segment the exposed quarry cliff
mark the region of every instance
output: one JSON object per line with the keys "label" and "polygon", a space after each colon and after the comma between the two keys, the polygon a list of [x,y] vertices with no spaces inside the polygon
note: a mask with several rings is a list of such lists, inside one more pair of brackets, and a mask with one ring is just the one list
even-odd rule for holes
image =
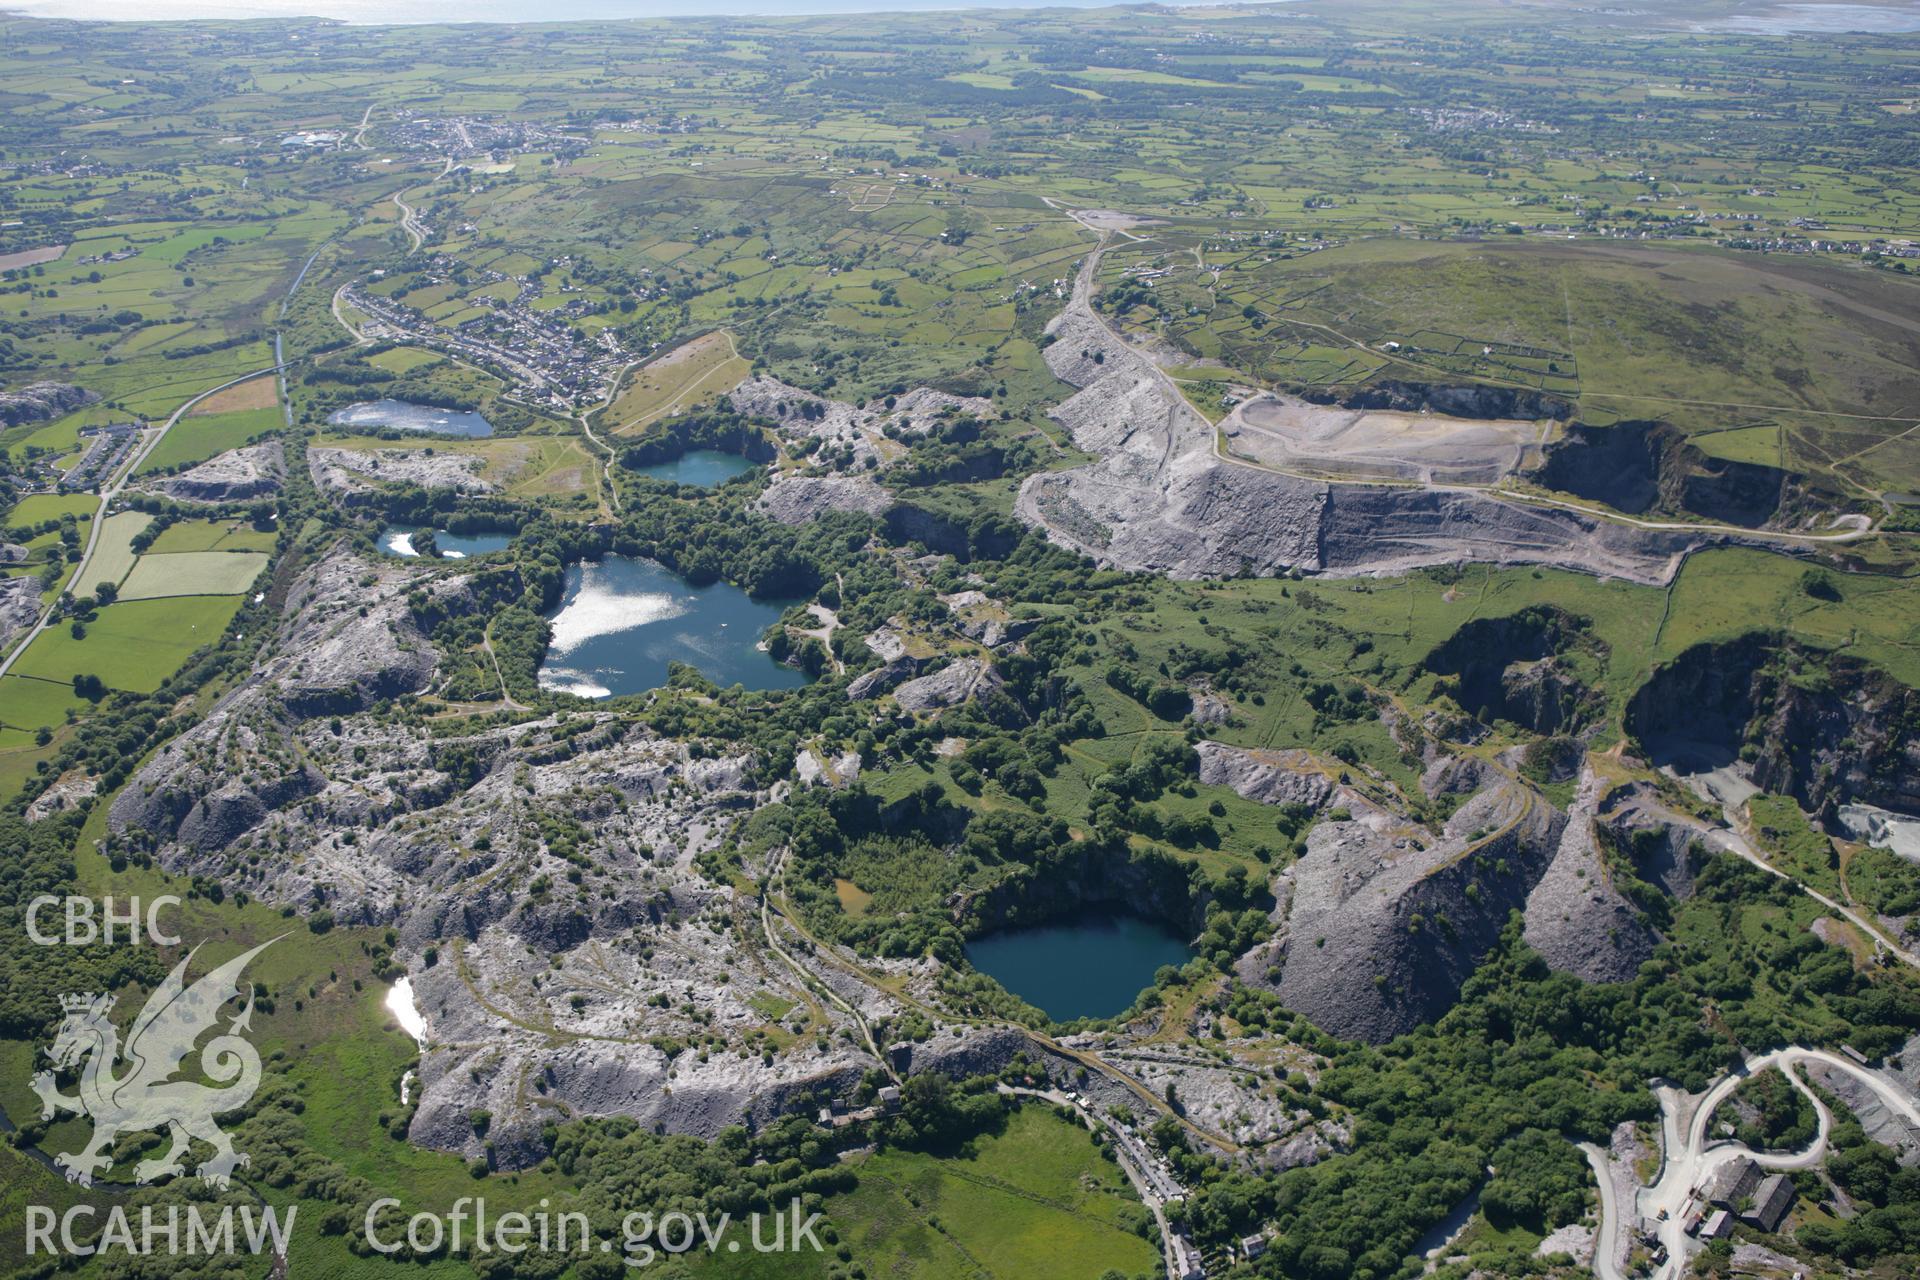
{"label": "exposed quarry cliff", "polygon": [[1769,465],[1713,458],[1687,439],[1681,431],[1666,422],[1631,421],[1605,427],[1576,423],[1569,426],[1561,439],[1549,447],[1533,478],[1546,487],[1604,503],[1627,514],[1675,517],[1696,516],[1716,522],[1754,528],[1773,526],[1794,503],[1798,490],[1794,474]]}
{"label": "exposed quarry cliff", "polygon": [[1762,789],[1795,797],[1806,809],[1832,824],[1839,804],[1856,801],[1908,812],[1920,811],[1920,693],[1852,654],[1819,650],[1775,633],[1756,631],[1731,641],[1698,645],[1656,669],[1628,706],[1625,724],[1654,762],[1688,773],[1734,766]]}
{"label": "exposed quarry cliff", "polygon": [[1590,622],[1551,606],[1537,606],[1506,617],[1478,619],[1465,624],[1425,658],[1426,669],[1453,679],[1448,691],[1462,708],[1487,721],[1506,720],[1541,734],[1576,732],[1604,710],[1605,699],[1583,682],[1570,664],[1574,654],[1604,652],[1604,646],[1590,635]]}
{"label": "exposed quarry cliff", "polygon": [[1186,578],[1299,571],[1347,575],[1388,573],[1466,560],[1505,564],[1543,564],[1648,583],[1667,582],[1686,553],[1712,539],[1706,532],[1642,530],[1568,510],[1506,501],[1479,489],[1339,483],[1282,473],[1222,456],[1211,426],[1148,359],[1115,338],[1088,304],[1095,254],[1082,269],[1070,304],[1048,326],[1047,364],[1058,377],[1081,390],[1052,411],[1081,449],[1099,458],[1090,466],[1034,474],[1021,487],[1015,511],[1054,540],[1106,564]]}
{"label": "exposed quarry cliff", "polygon": [[1473,796],[1456,812],[1437,841],[1416,829],[1361,818],[1322,822],[1311,831],[1306,854],[1276,878],[1276,937],[1241,960],[1242,980],[1276,991],[1283,1003],[1338,1036],[1382,1041],[1439,1017],[1456,1001],[1462,984],[1497,941],[1511,911],[1521,909],[1558,851],[1566,816],[1518,781],[1504,780]]}

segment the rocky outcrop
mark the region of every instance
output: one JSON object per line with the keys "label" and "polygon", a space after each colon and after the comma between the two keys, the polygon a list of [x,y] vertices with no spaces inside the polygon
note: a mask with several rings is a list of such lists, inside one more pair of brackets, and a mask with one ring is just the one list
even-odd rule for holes
{"label": "rocky outcrop", "polygon": [[1628,981],[1652,954],[1659,936],[1637,907],[1615,887],[1595,829],[1596,809],[1606,788],[1590,769],[1583,774],[1552,860],[1526,900],[1524,938],[1553,968],[1595,982]]}
{"label": "rocky outcrop", "polygon": [[24,816],[28,822],[35,822],[72,809],[89,800],[96,794],[99,780],[77,768],[66,772],[48,786],[28,805]]}
{"label": "rocky outcrop", "polygon": [[[728,967],[721,949],[688,945],[681,937],[712,907],[689,901],[675,918],[648,926],[643,933],[658,946],[651,957],[631,945],[581,949],[554,956],[498,927],[485,929],[462,949],[462,963],[414,969],[416,1005],[428,1024],[428,1045],[419,1068],[420,1100],[408,1132],[414,1142],[515,1169],[534,1165],[547,1154],[543,1133],[558,1106],[574,1116],[628,1116],[650,1129],[711,1139],[730,1126],[763,1127],[789,1111],[810,1114],[823,1100],[850,1098],[873,1060],[846,1040],[776,1055],[683,1052],[681,1036],[756,1034],[768,1021],[752,1001],[763,994],[784,1003],[799,1003],[806,993],[791,977],[750,958]],[[701,1018],[678,1012],[690,988],[698,990]],[[481,1110],[491,1114],[483,1134],[472,1119]],[[655,997],[674,1002],[661,1010]],[[541,1034],[546,1024],[562,1034]]]}
{"label": "rocky outcrop", "polygon": [[961,658],[935,673],[908,681],[894,690],[895,701],[904,709],[915,712],[933,712],[979,698],[1003,686],[1004,680],[992,664],[978,659]]}
{"label": "rocky outcrop", "polygon": [[1816,1061],[1802,1067],[1811,1082],[1829,1091],[1854,1113],[1869,1138],[1892,1149],[1898,1165],[1910,1168],[1920,1165],[1920,1128],[1889,1108],[1877,1092],[1853,1074]]}
{"label": "rocky outcrop", "polygon": [[1604,698],[1586,686],[1568,667],[1564,659],[1577,651],[1603,655],[1605,649],[1591,634],[1591,622],[1552,606],[1534,606],[1509,616],[1469,621],[1425,657],[1424,666],[1437,674],[1455,677],[1449,691],[1464,709],[1486,721],[1506,720],[1545,735],[1575,731],[1604,710]]}
{"label": "rocky outcrop", "polygon": [[828,511],[850,511],[876,517],[884,514],[895,504],[892,494],[868,477],[831,475],[817,476],[790,475],[775,477],[755,500],[757,509],[778,522],[790,525],[809,523]]}
{"label": "rocky outcrop", "polygon": [[492,493],[496,486],[480,474],[487,462],[484,457],[428,448],[368,451],[323,447],[308,448],[309,469],[318,488],[330,496],[348,500],[370,494],[389,484],[412,485],[428,490],[447,489],[470,494]]}
{"label": "rocky outcrop", "polygon": [[1326,806],[1338,789],[1334,778],[1310,753],[1296,749],[1273,751],[1240,749],[1206,739],[1195,744],[1199,780],[1202,784],[1227,786],[1244,798],[1269,805],[1299,804],[1316,811]]}
{"label": "rocky outcrop", "polygon": [[1706,823],[1669,805],[1656,788],[1642,780],[1611,787],[1600,800],[1596,817],[1596,833],[1632,868],[1633,875],[1679,900],[1693,895],[1696,847],[1704,847],[1710,829]]}
{"label": "rocky outcrop", "polygon": [[936,554],[947,554],[964,561],[980,557],[1001,558],[1009,554],[1021,538],[1020,526],[997,515],[986,512],[967,522],[941,514],[911,502],[897,502],[885,514],[884,531],[888,540],[895,544],[920,543]]}
{"label": "rocky outcrop", "polygon": [[161,749],[115,798],[108,819],[114,831],[145,843],[176,844],[186,856],[224,851],[283,810],[317,796],[328,783],[296,744],[300,719],[354,714],[379,701],[423,688],[435,669],[434,649],[413,623],[405,595],[423,576],[415,571],[338,552],[319,563],[290,591],[276,653],[196,726]]}
{"label": "rocky outcrop", "polygon": [[75,385],[51,381],[40,381],[0,392],[0,426],[11,427],[49,420],[98,401],[101,397],[96,393]]}
{"label": "rocky outcrop", "polygon": [[1774,633],[1754,632],[1735,640],[1697,645],[1657,668],[1629,703],[1625,723],[1655,763],[1691,773],[1740,761],[1756,787],[1795,798],[1808,810],[1834,825],[1839,804],[1857,801],[1906,812],[1920,811],[1920,693],[1852,654],[1819,650]]}
{"label": "rocky outcrop", "polygon": [[39,579],[35,576],[0,577],[0,650],[4,650],[17,636],[35,623],[41,611]]}
{"label": "rocky outcrop", "polygon": [[277,440],[228,451],[176,475],[153,482],[149,487],[179,500],[213,504],[247,501],[277,493],[281,487],[284,473],[283,447]]}
{"label": "rocky outcrop", "polygon": [[879,667],[862,674],[849,683],[846,693],[850,700],[861,701],[878,697],[916,675],[922,665],[919,660],[903,655]]}
{"label": "rocky outcrop", "polygon": [[[283,663],[277,665],[272,676],[282,704],[295,717],[347,714],[363,710],[377,701],[415,692],[427,684],[437,663],[434,648],[414,623],[404,596],[396,592],[378,593],[347,611],[336,607],[338,580],[365,563],[339,556],[302,583],[288,603],[297,612]],[[379,586],[398,581],[389,575],[379,575]]]}
{"label": "rocky outcrop", "polygon": [[786,441],[810,443],[813,455],[843,471],[863,470],[880,463],[888,453],[886,436],[917,435],[961,414],[984,417],[994,412],[991,402],[977,397],[962,397],[921,386],[891,399],[890,403],[869,404],[862,407],[818,395],[765,375],[748,379],[729,393],[729,403],[739,413],[772,426]]}
{"label": "rocky outcrop", "polygon": [[1511,911],[1522,908],[1558,852],[1566,820],[1560,812],[1523,784],[1502,780],[1468,800],[1449,821],[1441,839],[1431,842],[1416,828],[1360,818],[1322,822],[1310,832],[1306,854],[1276,878],[1276,936],[1244,956],[1237,967],[1241,980],[1276,992],[1284,1005],[1338,1036],[1379,1042],[1437,1018],[1455,1003],[1462,983],[1497,941]]}
{"label": "rocky outcrop", "polygon": [[801,750],[794,760],[794,773],[802,786],[824,785],[836,789],[848,786],[859,777],[863,763],[860,753],[851,749],[835,757],[818,749],[809,747]]}

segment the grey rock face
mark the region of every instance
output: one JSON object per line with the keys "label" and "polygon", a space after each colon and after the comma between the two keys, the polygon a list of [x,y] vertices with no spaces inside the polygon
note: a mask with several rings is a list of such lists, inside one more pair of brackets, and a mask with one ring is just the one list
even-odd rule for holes
{"label": "grey rock face", "polygon": [[348,498],[373,491],[380,482],[412,484],[429,490],[448,489],[463,493],[490,493],[497,487],[479,474],[487,460],[475,455],[438,452],[427,449],[360,451],[337,448],[315,447],[308,450],[309,469],[319,490],[335,498]]}
{"label": "grey rock face", "polygon": [[829,469],[829,474],[776,476],[756,501],[757,509],[783,524],[808,523],[828,511],[851,511],[878,517],[895,508],[895,497],[866,474],[903,450],[893,437],[923,434],[937,424],[962,414],[984,417],[994,412],[990,401],[918,387],[895,398],[891,407],[874,405],[863,408],[814,394],[770,377],[756,377],[742,383],[728,395],[735,410],[773,425],[783,440],[806,445],[815,465]]}
{"label": "grey rock face", "polygon": [[0,578],[0,649],[10,643],[16,635],[33,625],[40,615],[39,581],[36,575]]}
{"label": "grey rock face", "polygon": [[[706,925],[729,911],[710,889],[704,900],[683,905],[681,914],[641,926],[632,937],[647,947],[617,940],[552,956],[501,928],[489,928],[461,949],[465,978],[447,962],[415,971],[416,1005],[429,1023],[429,1047],[422,1060],[420,1103],[408,1133],[414,1142],[476,1158],[485,1149],[469,1118],[475,1110],[491,1111],[494,1160],[503,1168],[525,1168],[545,1155],[541,1132],[557,1102],[577,1116],[629,1115],[648,1127],[711,1139],[732,1125],[761,1126],[792,1110],[809,1111],[824,1099],[849,1097],[873,1060],[844,1041],[772,1057],[723,1051],[703,1055],[680,1048],[687,1038],[711,1032],[740,1034],[763,1026],[766,1018],[749,1002],[759,995],[802,1004],[805,990],[755,952],[732,960]],[[681,1011],[690,999],[704,1016],[697,1019]],[[651,1002],[658,995],[670,1001],[664,1009]]]}
{"label": "grey rock face", "polygon": [[780,523],[792,525],[809,523],[828,511],[850,511],[877,517],[890,509],[895,501],[890,492],[866,476],[780,476],[771,481],[755,501],[758,509]]}
{"label": "grey rock face", "polygon": [[49,420],[99,400],[99,394],[75,385],[51,381],[39,381],[10,390],[0,392],[0,426],[8,427]]}
{"label": "grey rock face", "polygon": [[1600,831],[1634,866],[1636,875],[1680,900],[1692,896],[1694,877],[1691,850],[1696,843],[1705,843],[1708,825],[1667,805],[1652,786],[1642,782],[1612,788],[1600,800],[1596,817]]}
{"label": "grey rock face", "polygon": [[1429,671],[1456,677],[1453,696],[1467,711],[1489,722],[1504,719],[1543,734],[1573,732],[1604,710],[1604,700],[1588,689],[1566,665],[1567,657],[1578,652],[1604,656],[1604,646],[1591,635],[1591,621],[1550,606],[1533,606],[1508,616],[1475,619],[1429,653],[1424,662]]}
{"label": "grey rock face", "polygon": [[1651,956],[1659,937],[1640,911],[1612,885],[1610,871],[1601,855],[1594,828],[1596,807],[1604,787],[1589,769],[1583,775],[1554,857],[1526,901],[1524,937],[1552,967],[1594,982],[1624,981],[1634,976],[1641,964]]}
{"label": "grey rock face", "polygon": [[1227,723],[1233,716],[1233,704],[1229,699],[1209,689],[1199,688],[1194,691],[1192,717],[1196,724],[1209,727]]}
{"label": "grey rock face", "polygon": [[432,645],[412,622],[400,585],[414,580],[384,568],[357,577],[375,579],[366,589],[377,593],[371,601],[362,597],[350,610],[344,606],[352,590],[344,580],[365,567],[365,562],[340,557],[323,565],[288,602],[296,611],[284,658],[272,677],[285,707],[296,718],[357,712],[379,700],[414,692],[427,685],[437,662]]}
{"label": "grey rock face", "polygon": [[1920,1130],[1896,1112],[1891,1111],[1874,1091],[1851,1074],[1820,1063],[1811,1063],[1803,1069],[1813,1083],[1832,1092],[1856,1115],[1869,1138],[1893,1149],[1898,1163],[1906,1168],[1920,1165]]}
{"label": "grey rock face", "polygon": [[1316,810],[1325,807],[1336,791],[1336,782],[1310,754],[1302,750],[1258,751],[1237,748],[1208,740],[1194,744],[1199,762],[1199,779],[1203,784],[1227,786],[1246,799],[1272,805],[1301,804]]}
{"label": "grey rock face", "polygon": [[1655,764],[1732,764],[1749,738],[1757,749],[1751,764],[1752,783],[1765,790],[1794,796],[1805,808],[1836,824],[1839,805],[1855,800],[1907,812],[1920,810],[1920,740],[1905,727],[1920,721],[1920,694],[1883,670],[1845,652],[1825,652],[1772,633],[1756,631],[1727,642],[1698,644],[1657,668],[1628,705],[1625,727],[1644,744]]}
{"label": "grey rock face", "polygon": [[990,402],[976,397],[960,397],[921,386],[896,398],[891,408],[873,403],[864,408],[818,395],[764,375],[746,380],[728,395],[736,411],[772,424],[789,441],[809,441],[830,451],[850,451],[852,468],[862,469],[881,460],[887,452],[886,435],[920,435],[940,421],[965,413],[982,418],[994,412]]}
{"label": "grey rock face", "polygon": [[1668,582],[1686,552],[1714,540],[1703,532],[1642,530],[1605,522],[1570,510],[1505,501],[1477,490],[1332,484],[1232,461],[1218,453],[1214,428],[1137,352],[1113,340],[1088,306],[1089,280],[1083,272],[1069,306],[1049,324],[1048,364],[1059,377],[1083,389],[1052,413],[1071,432],[1076,445],[1099,459],[1086,467],[1034,474],[1024,481],[1015,506],[1019,517],[1043,528],[1051,539],[1108,565],[1186,578],[1301,571],[1341,575],[1381,574],[1470,560],[1502,564],[1545,564],[1652,584]]}
{"label": "grey rock face", "polygon": [[95,795],[98,787],[98,779],[87,775],[81,769],[73,769],[52,782],[28,805],[24,816],[28,822],[36,822],[72,808]]}
{"label": "grey rock face", "polygon": [[1468,801],[1454,816],[1441,839],[1428,844],[1416,829],[1397,829],[1379,816],[1320,824],[1311,831],[1307,854],[1275,879],[1280,928],[1274,939],[1244,956],[1237,969],[1244,981],[1276,991],[1285,1004],[1336,1035],[1379,1042],[1436,1018],[1455,1002],[1462,982],[1496,942],[1511,910],[1521,907],[1558,848],[1566,818],[1536,793],[1516,782],[1502,781]]}
{"label": "grey rock face", "polygon": [[893,693],[901,708],[917,712],[935,711],[977,698],[1003,685],[1003,679],[991,664],[978,659],[959,659],[934,674],[917,678],[899,686]]}
{"label": "grey rock face", "polygon": [[414,570],[338,552],[316,565],[289,595],[277,649],[247,681],[220,701],[206,719],[160,751],[116,797],[109,815],[110,827],[203,853],[224,850],[279,809],[314,796],[325,782],[311,764],[299,764],[298,721],[312,716],[354,714],[378,699],[410,693],[424,686],[436,666],[432,646],[412,623],[404,597],[423,575]]}
{"label": "grey rock face", "polygon": [[176,475],[155,482],[149,487],[180,500],[207,503],[243,502],[278,492],[284,476],[284,453],[279,441],[270,441],[228,451]]}
{"label": "grey rock face", "polygon": [[903,654],[880,667],[862,674],[849,683],[847,693],[849,699],[857,701],[867,700],[878,697],[900,684],[911,679],[918,671],[921,665],[919,661]]}

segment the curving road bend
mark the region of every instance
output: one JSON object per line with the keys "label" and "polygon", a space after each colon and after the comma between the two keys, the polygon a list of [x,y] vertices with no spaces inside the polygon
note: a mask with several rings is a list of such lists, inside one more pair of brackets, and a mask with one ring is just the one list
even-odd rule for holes
{"label": "curving road bend", "polygon": [[[1666,1157],[1658,1180],[1638,1189],[1630,1209],[1635,1217],[1653,1220],[1668,1257],[1652,1274],[1653,1280],[1677,1280],[1684,1273],[1693,1239],[1685,1233],[1686,1209],[1696,1190],[1727,1162],[1744,1155],[1763,1168],[1779,1171],[1815,1167],[1826,1155],[1833,1117],[1795,1068],[1814,1063],[1849,1074],[1869,1088],[1888,1108],[1920,1126],[1920,1100],[1881,1073],[1824,1050],[1793,1046],[1749,1058],[1742,1068],[1696,1097],[1663,1085],[1654,1091],[1662,1107],[1663,1147]],[[1714,1112],[1743,1082],[1770,1067],[1777,1067],[1813,1105],[1818,1123],[1816,1136],[1805,1149],[1795,1152],[1756,1152],[1736,1140],[1711,1140],[1707,1131]],[[1599,1280],[1626,1280],[1616,1264],[1629,1223],[1624,1222],[1605,1152],[1591,1143],[1580,1146],[1595,1174],[1600,1190],[1601,1226],[1596,1242],[1594,1271]]]}

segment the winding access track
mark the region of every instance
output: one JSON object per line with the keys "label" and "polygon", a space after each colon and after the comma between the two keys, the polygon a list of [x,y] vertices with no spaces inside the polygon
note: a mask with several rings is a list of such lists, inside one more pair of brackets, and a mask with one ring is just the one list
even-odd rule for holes
{"label": "winding access track", "polygon": [[[1888,1109],[1920,1128],[1920,1102],[1889,1077],[1832,1052],[1800,1046],[1792,1046],[1753,1057],[1696,1099],[1666,1085],[1655,1090],[1662,1109],[1663,1146],[1666,1156],[1659,1179],[1638,1191],[1631,1206],[1619,1205],[1603,1151],[1587,1143],[1581,1146],[1599,1181],[1602,1218],[1593,1268],[1600,1280],[1625,1280],[1617,1265],[1625,1229],[1623,1209],[1631,1208],[1637,1217],[1654,1221],[1668,1257],[1652,1274],[1652,1280],[1679,1280],[1686,1268],[1692,1239],[1684,1230],[1694,1193],[1724,1165],[1743,1155],[1765,1169],[1785,1171],[1815,1167],[1826,1155],[1834,1118],[1796,1069],[1815,1064],[1850,1075],[1871,1090]],[[1811,1104],[1817,1116],[1817,1134],[1807,1148],[1792,1152],[1760,1152],[1734,1140],[1711,1140],[1707,1131],[1715,1112],[1742,1083],[1769,1068],[1777,1068]]]}

